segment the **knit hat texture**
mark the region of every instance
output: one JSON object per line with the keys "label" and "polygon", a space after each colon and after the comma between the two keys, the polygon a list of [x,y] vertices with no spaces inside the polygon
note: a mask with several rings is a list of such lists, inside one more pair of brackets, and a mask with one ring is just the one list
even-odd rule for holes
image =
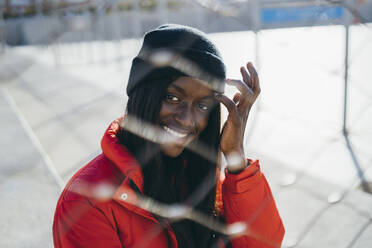
{"label": "knit hat texture", "polygon": [[134,88],[143,82],[151,83],[151,78],[162,76],[170,71],[178,71],[182,74],[189,76],[198,78],[210,84],[213,89],[219,92],[224,92],[224,80],[226,77],[226,69],[219,52],[213,43],[207,38],[205,33],[195,28],[176,24],[166,24],[146,33],[143,40],[143,44],[137,56],[133,59],[127,86],[127,94],[130,95]]}

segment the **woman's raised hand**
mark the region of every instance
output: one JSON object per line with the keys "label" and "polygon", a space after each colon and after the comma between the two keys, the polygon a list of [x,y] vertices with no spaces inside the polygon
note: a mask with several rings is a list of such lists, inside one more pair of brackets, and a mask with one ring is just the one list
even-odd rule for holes
{"label": "woman's raised hand", "polygon": [[227,79],[227,84],[234,86],[240,91],[234,95],[233,99],[228,98],[225,94],[216,94],[215,98],[224,105],[225,105],[229,113],[227,120],[223,127],[221,135],[220,147],[227,160],[227,168],[229,172],[237,173],[246,168],[246,161],[243,144],[245,128],[248,116],[251,108],[261,91],[258,75],[252,63],[250,61],[245,67],[241,67],[240,69],[243,81],[239,80]]}

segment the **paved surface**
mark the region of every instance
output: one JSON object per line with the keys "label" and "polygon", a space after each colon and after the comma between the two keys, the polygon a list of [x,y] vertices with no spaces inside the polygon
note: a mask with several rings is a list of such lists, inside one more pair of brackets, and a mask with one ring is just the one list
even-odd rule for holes
{"label": "paved surface", "polygon": [[[359,176],[341,133],[342,125],[343,75],[343,28],[335,26],[263,31],[259,37],[259,63],[262,86],[262,94],[258,106],[253,110],[246,136],[246,150],[250,157],[259,159],[271,185],[286,228],[286,235],[283,247],[366,247],[372,243],[372,196],[359,190]],[[99,141],[108,124],[123,112],[125,100],[125,82],[128,76],[130,61],[138,50],[139,42],[135,40],[126,40],[121,42],[109,43],[72,44],[51,48],[32,47],[16,48],[0,56],[0,94],[1,136],[0,195],[3,200],[0,209],[0,247],[52,247],[51,225],[54,209],[61,187],[75,171],[100,152]],[[372,95],[370,61],[372,53],[372,30],[365,27],[354,27],[351,31],[350,89],[348,115],[351,144],[361,171],[365,171],[366,180],[371,180],[372,148]],[[220,48],[227,64],[229,77],[239,77],[239,67],[249,60],[255,61],[255,36],[250,32],[238,32],[211,35]],[[233,95],[233,89],[227,88],[228,95]]]}
{"label": "paved surface", "polygon": [[14,109],[7,95],[3,91],[0,95],[1,121],[0,139],[1,148],[0,152],[2,160],[0,168],[0,187],[1,205],[0,226],[1,238],[0,247],[51,247],[51,226],[53,214],[52,210],[55,206],[56,201],[59,193],[59,187],[52,174],[49,170],[43,158],[23,126]]}

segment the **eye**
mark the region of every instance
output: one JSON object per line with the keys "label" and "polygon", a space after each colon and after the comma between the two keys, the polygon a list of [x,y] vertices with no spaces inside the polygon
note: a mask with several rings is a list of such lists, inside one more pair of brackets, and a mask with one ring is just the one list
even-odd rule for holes
{"label": "eye", "polygon": [[178,103],[180,100],[180,98],[173,94],[168,93],[166,96],[166,100],[169,102],[174,103]]}
{"label": "eye", "polygon": [[208,111],[210,108],[211,107],[207,104],[203,103],[198,103],[198,107],[202,110],[204,111]]}

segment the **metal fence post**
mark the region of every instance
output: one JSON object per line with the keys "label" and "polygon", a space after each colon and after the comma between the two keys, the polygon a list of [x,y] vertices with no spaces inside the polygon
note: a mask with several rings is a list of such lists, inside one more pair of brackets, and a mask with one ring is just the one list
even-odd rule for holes
{"label": "metal fence post", "polygon": [[4,10],[4,9],[1,5],[0,7],[0,35],[1,47],[0,51],[1,53],[5,53],[6,43],[6,27],[3,14]]}
{"label": "metal fence post", "polygon": [[163,24],[167,22],[168,20],[168,11],[167,4],[165,0],[158,0],[158,4],[157,9],[156,11],[161,24]]}
{"label": "metal fence post", "polygon": [[133,36],[136,37],[136,38],[141,36],[142,29],[141,26],[141,12],[139,4],[139,1],[134,1],[133,10],[134,15],[133,18]]}

